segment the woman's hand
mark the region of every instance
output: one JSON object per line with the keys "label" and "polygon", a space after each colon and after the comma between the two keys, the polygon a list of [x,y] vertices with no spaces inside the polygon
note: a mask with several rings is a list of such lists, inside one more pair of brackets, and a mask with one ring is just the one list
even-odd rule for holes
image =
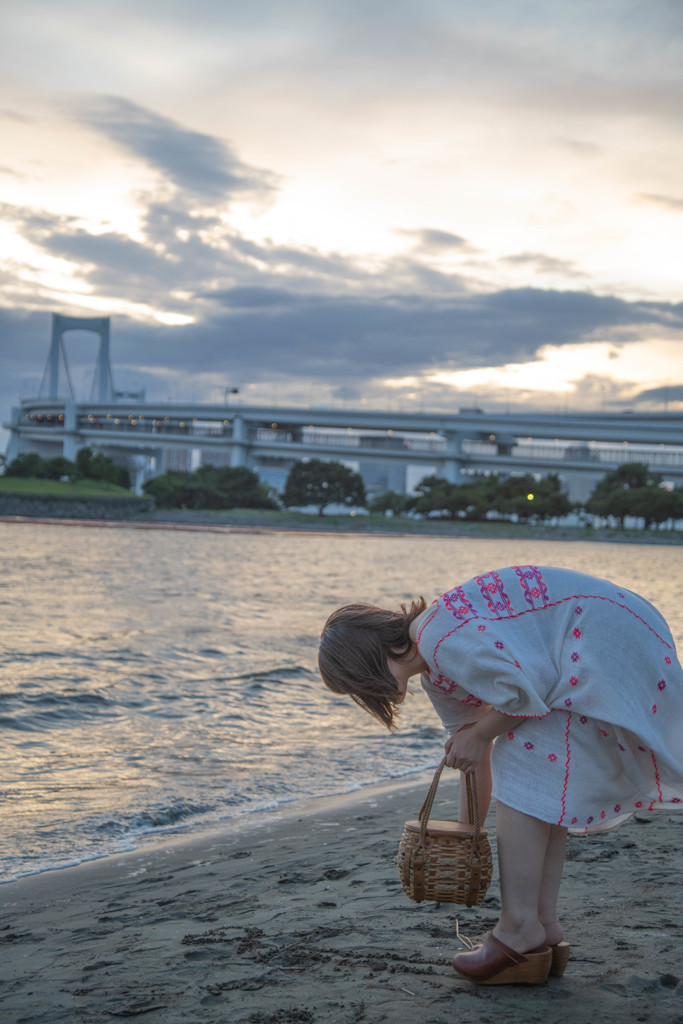
{"label": "woman's hand", "polygon": [[479,734],[476,723],[465,726],[452,736],[445,742],[446,762],[447,767],[455,768],[465,772],[473,772],[483,759],[490,744],[491,740]]}

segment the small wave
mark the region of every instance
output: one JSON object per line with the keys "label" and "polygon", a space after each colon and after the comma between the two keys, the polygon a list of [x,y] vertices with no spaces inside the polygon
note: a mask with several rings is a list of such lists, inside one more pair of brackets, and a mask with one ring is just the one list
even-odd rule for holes
{"label": "small wave", "polygon": [[40,731],[58,724],[67,726],[73,723],[104,715],[110,717],[118,713],[114,703],[102,695],[91,691],[82,692],[46,693],[36,695],[16,694],[4,696],[0,704],[10,714],[0,715],[0,726],[25,731]]}
{"label": "small wave", "polygon": [[78,706],[108,706],[113,703],[101,694],[94,692],[87,692],[79,691],[69,692],[67,691],[59,694],[51,693],[28,698],[27,702],[37,706],[77,705]]}
{"label": "small wave", "polygon": [[[159,807],[133,815],[129,820],[118,823],[119,830],[138,832],[142,831],[160,830],[198,816],[212,813],[216,810],[214,805],[180,801],[169,806]],[[115,822],[103,823],[106,829],[107,825],[117,826]]]}
{"label": "small wave", "polygon": [[6,715],[0,715],[0,727],[20,731],[33,731],[33,726],[19,717]]}

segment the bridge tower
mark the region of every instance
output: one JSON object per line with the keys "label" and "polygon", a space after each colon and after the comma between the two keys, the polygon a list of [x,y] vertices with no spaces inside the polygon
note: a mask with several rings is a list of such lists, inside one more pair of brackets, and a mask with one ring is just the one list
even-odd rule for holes
{"label": "bridge tower", "polygon": [[[56,400],[60,397],[59,393],[60,361],[63,363],[68,391],[67,397],[73,402],[75,398],[62,336],[69,330],[91,331],[99,336],[99,343],[90,399],[104,404],[114,398],[112,375],[109,352],[110,317],[96,318],[70,317],[53,313],[51,343],[41,387],[41,396]],[[47,395],[42,394],[47,377]]]}

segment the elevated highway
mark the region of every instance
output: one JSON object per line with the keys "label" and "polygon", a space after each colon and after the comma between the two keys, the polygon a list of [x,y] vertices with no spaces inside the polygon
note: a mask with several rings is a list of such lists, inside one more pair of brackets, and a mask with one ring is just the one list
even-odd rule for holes
{"label": "elevated highway", "polygon": [[586,498],[601,475],[627,461],[643,461],[676,485],[683,484],[683,413],[488,413],[478,409],[462,410],[451,414],[337,409],[284,408],[272,406],[178,404],[119,401],[75,402],[52,398],[25,399],[12,412],[7,456],[10,460],[21,452],[36,451],[44,457],[63,455],[71,460],[81,447],[88,446],[130,466],[140,487],[145,478],[172,468],[191,468],[203,463],[249,467],[279,489],[295,461],[313,457],[339,459],[361,472],[370,494],[392,489],[401,492],[411,488],[424,475],[434,473],[456,482],[474,474],[559,473],[574,501]]}

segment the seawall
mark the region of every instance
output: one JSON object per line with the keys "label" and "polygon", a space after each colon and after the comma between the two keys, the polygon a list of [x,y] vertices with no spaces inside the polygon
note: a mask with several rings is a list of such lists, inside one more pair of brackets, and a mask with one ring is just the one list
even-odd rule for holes
{"label": "seawall", "polygon": [[11,494],[0,494],[0,516],[25,517],[47,519],[81,519],[120,520],[153,513],[155,506],[153,499],[144,497],[101,497],[51,496]]}

